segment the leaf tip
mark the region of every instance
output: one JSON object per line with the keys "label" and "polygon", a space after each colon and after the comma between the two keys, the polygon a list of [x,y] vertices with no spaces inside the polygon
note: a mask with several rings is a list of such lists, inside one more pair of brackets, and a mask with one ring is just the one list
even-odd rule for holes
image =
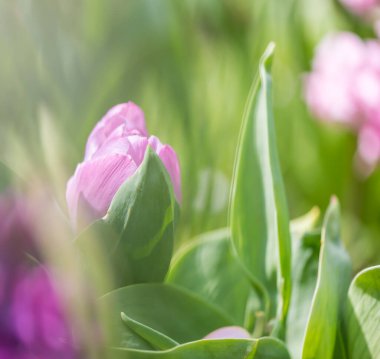
{"label": "leaf tip", "polygon": [[120,312],[120,316],[122,321],[124,322],[128,322],[128,318],[126,314],[124,312]]}
{"label": "leaf tip", "polygon": [[272,40],[267,46],[260,60],[261,67],[262,66],[270,68],[272,63],[273,56],[275,49],[276,45]]}

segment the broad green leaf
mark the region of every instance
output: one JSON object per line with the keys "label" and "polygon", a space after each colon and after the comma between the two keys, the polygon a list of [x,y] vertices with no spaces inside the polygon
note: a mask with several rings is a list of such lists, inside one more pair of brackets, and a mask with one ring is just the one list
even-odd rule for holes
{"label": "broad green leaf", "polygon": [[142,335],[134,328],[124,322],[121,317],[122,312],[130,319],[178,343],[184,343],[200,339],[217,328],[232,325],[231,321],[218,309],[200,298],[185,290],[168,284],[150,283],[152,284],[140,284],[124,287],[108,293],[99,300],[103,312],[107,314],[107,318],[110,326],[109,330],[112,334],[111,345],[150,350],[157,346],[156,341],[152,342],[147,335]]}
{"label": "broad green leaf", "polygon": [[245,274],[233,254],[230,241],[230,231],[226,228],[201,235],[184,248],[174,259],[171,269],[167,278],[167,282],[183,287],[193,292],[222,309],[235,325],[246,326],[250,329],[253,319],[255,309],[259,308],[258,298]]}
{"label": "broad green leaf", "polygon": [[[344,305],[351,273],[351,265],[350,260],[340,241],[340,218],[339,205],[337,199],[333,198],[326,213],[323,225],[321,239],[318,267],[318,274],[310,311],[308,318],[302,350],[302,358],[328,359],[333,357],[336,338],[342,317]],[[313,279],[309,277],[303,290],[306,292],[306,296],[310,295]],[[312,278],[315,269],[313,267],[313,259],[314,253],[310,253],[310,259],[309,274]],[[288,331],[291,330],[291,322],[289,322]]]}
{"label": "broad green leaf", "polygon": [[166,170],[158,156],[148,147],[143,162],[134,175],[127,179],[115,195],[105,218],[96,222],[79,237],[79,244],[84,247],[84,251],[96,241],[110,266],[115,278],[115,285],[118,287],[133,283],[163,281],[169,266],[172,254],[175,208],[175,201],[172,186]]}
{"label": "broad green leaf", "polygon": [[352,282],[349,289],[346,319],[346,329],[347,335],[348,351],[350,358],[357,359],[380,358],[380,266],[375,266],[364,270],[357,275]]}
{"label": "broad green leaf", "polygon": [[[252,88],[248,98],[244,114],[237,152],[231,193],[230,214],[230,222],[234,247],[244,266],[254,279],[265,285],[272,296],[278,291],[277,308],[277,317],[283,325],[288,309],[291,292],[291,248],[288,212],[276,146],[274,123],[272,110],[271,77],[269,71],[274,45],[270,43],[260,62],[259,74]],[[276,307],[272,306],[272,314]]]}
{"label": "broad green leaf", "polygon": [[115,348],[111,353],[111,358],[120,359],[128,358],[129,359],[147,359],[151,358],[164,359],[251,359],[290,359],[289,353],[282,342],[274,338],[261,338],[256,340],[238,339],[208,340],[201,340],[183,344],[166,351],[150,351],[136,350],[124,348]]}

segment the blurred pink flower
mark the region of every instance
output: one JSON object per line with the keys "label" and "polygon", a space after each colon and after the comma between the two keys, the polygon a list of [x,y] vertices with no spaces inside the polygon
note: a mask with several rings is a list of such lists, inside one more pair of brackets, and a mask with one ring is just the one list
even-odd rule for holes
{"label": "blurred pink flower", "polygon": [[340,0],[343,5],[352,12],[357,14],[360,15],[364,15],[369,12],[380,6],[380,1],[378,0]]}
{"label": "blurred pink flower", "polygon": [[206,336],[205,335],[204,339],[250,339],[251,337],[249,333],[243,328],[238,326],[230,326],[226,327],[223,327],[216,330],[210,333]]}
{"label": "blurred pink flower", "polygon": [[162,144],[158,138],[154,136],[149,137],[146,128],[144,114],[142,110],[132,102],[129,102],[112,107],[91,132],[87,142],[84,161],[78,165],[74,174],[68,182],[66,196],[69,210],[73,223],[76,223],[79,208],[85,208],[91,219],[101,218],[105,215],[116,192],[126,179],[133,175],[143,161],[145,152],[148,145],[157,153],[170,175],[177,201],[181,201],[180,167],[176,153],[169,145]]}
{"label": "blurred pink flower", "polygon": [[354,34],[344,32],[327,36],[318,47],[315,56],[311,73],[305,77],[305,99],[312,113],[321,120],[342,123],[360,134],[358,153],[360,160],[373,169],[380,159],[380,153],[377,148],[375,137],[380,138],[380,42],[376,40],[364,41]]}

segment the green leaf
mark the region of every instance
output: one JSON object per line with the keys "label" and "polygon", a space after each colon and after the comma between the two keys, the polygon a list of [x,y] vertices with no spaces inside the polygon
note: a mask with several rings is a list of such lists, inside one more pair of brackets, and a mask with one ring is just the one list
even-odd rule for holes
{"label": "green leaf", "polygon": [[[340,218],[339,205],[337,199],[333,198],[326,213],[322,230],[318,268],[318,275],[307,324],[302,351],[302,358],[328,359],[333,357],[336,337],[338,333],[338,329],[341,321],[351,273],[351,263],[348,255],[342,246],[340,239]],[[313,280],[310,277],[307,281],[304,289],[308,294]],[[313,266],[311,263],[310,268],[310,275],[312,278],[313,272]]]}
{"label": "green leaf", "polygon": [[261,338],[256,340],[238,339],[208,340],[201,340],[188,343],[181,345],[166,351],[150,351],[136,350],[124,348],[114,348],[110,354],[112,358],[118,359],[122,359],[126,358],[131,359],[153,358],[162,359],[249,359],[290,359],[290,356],[282,342],[274,338]]}
{"label": "green leaf", "polygon": [[346,321],[346,325],[348,350],[352,359],[380,358],[380,266],[375,266],[364,270],[357,275],[352,282],[349,288]]}
{"label": "green leaf", "polygon": [[175,256],[169,273],[167,278],[167,282],[183,287],[195,293],[203,298],[208,302],[213,303],[224,311],[235,325],[246,326],[250,331],[254,314],[254,310],[258,308],[258,298],[244,272],[232,252],[229,229],[225,228],[200,235]]}
{"label": "green leaf", "polygon": [[319,208],[314,208],[305,215],[292,221],[291,223],[292,243],[292,256],[293,260],[292,267],[292,293],[287,320],[286,343],[293,358],[301,358],[303,340],[316,283],[318,271],[318,265],[320,245],[320,231],[314,229],[320,213]]}
{"label": "green leaf", "polygon": [[120,316],[121,311],[129,318],[165,336],[178,343],[184,343],[200,339],[217,328],[232,325],[231,321],[219,310],[186,290],[167,284],[151,283],[153,284],[137,284],[118,289],[107,294],[100,299],[101,307],[106,316],[110,326],[107,332],[111,332],[110,345],[141,349],[150,349],[157,347],[156,343],[151,341],[148,336],[139,334],[136,329],[125,325]]}
{"label": "green leaf", "polygon": [[321,234],[319,230],[303,233],[300,237],[297,233],[293,239],[293,244],[292,248],[293,252],[292,285],[292,295],[287,319],[286,342],[290,352],[294,358],[301,358],[302,354],[304,337],[317,281]]}
{"label": "green leaf", "polygon": [[127,179],[115,195],[105,218],[96,222],[81,235],[78,242],[84,248],[83,253],[87,252],[86,248],[97,243],[113,272],[116,287],[120,287],[128,284],[144,282],[158,282],[163,280],[168,270],[172,254],[173,244],[174,221],[176,204],[171,183],[165,168],[157,155],[148,147],[143,162],[134,175]]}
{"label": "green leaf", "polygon": [[[237,253],[243,264],[252,277],[266,287],[273,297],[278,290],[277,307],[277,318],[283,323],[287,315],[291,292],[291,248],[288,212],[276,146],[271,94],[271,76],[269,71],[274,45],[270,43],[260,62],[259,75],[253,85],[246,104],[237,152],[232,186],[230,208],[230,221],[233,243]],[[272,312],[276,309],[273,305]]]}
{"label": "green leaf", "polygon": [[146,340],[150,344],[151,344],[153,348],[160,350],[164,350],[169,349],[178,345],[178,343],[173,340],[165,335],[151,328],[136,321],[129,317],[123,312],[121,312],[121,318],[123,322],[127,325],[127,327],[133,331],[142,338]]}

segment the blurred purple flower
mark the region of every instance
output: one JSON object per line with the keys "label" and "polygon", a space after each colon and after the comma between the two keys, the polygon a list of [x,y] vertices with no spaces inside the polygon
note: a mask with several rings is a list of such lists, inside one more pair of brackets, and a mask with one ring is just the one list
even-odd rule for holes
{"label": "blurred purple flower", "polygon": [[36,245],[36,240],[28,207],[21,200],[11,196],[5,196],[0,199],[0,359],[33,359],[48,358],[69,359],[77,357],[72,338],[57,291],[54,287],[53,282],[47,271],[37,260],[39,256]]}
{"label": "blurred purple flower", "polygon": [[372,169],[378,162],[380,158],[380,153],[376,147],[380,137],[380,42],[376,40],[363,41],[353,33],[338,33],[326,37],[318,47],[314,58],[312,72],[305,77],[305,99],[312,113],[318,118],[323,120],[342,123],[359,133],[359,144],[358,155],[360,160],[368,170]]}
{"label": "blurred purple flower", "polygon": [[204,339],[250,339],[251,337],[249,333],[243,328],[238,326],[230,326],[226,327],[223,327],[216,330],[210,333],[206,336],[205,335]]}
{"label": "blurred purple flower", "polygon": [[168,145],[162,144],[156,136],[149,136],[146,129],[144,115],[141,109],[131,101],[124,104],[120,104],[110,109],[92,131],[87,142],[84,161],[78,165],[74,174],[68,182],[66,195],[69,211],[72,221],[76,223],[79,210],[84,207],[92,219],[100,218],[105,215],[116,192],[126,179],[133,175],[142,162],[148,144],[157,153],[170,175],[177,201],[181,201],[180,169],[176,152]]}

